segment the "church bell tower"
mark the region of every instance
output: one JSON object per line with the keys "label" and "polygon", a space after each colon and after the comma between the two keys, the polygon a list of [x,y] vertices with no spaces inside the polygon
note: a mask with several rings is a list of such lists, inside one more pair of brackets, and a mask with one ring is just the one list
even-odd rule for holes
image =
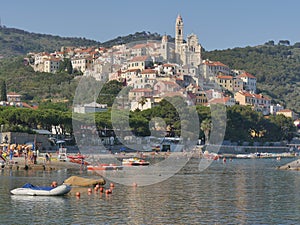
{"label": "church bell tower", "polygon": [[183,21],[181,16],[179,14],[176,20],[175,31],[176,32],[175,37],[175,52],[176,54],[180,54],[180,49],[183,42]]}

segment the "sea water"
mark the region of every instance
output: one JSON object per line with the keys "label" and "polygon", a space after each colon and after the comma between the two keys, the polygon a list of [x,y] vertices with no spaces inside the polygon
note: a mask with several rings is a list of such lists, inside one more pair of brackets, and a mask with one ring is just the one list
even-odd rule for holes
{"label": "sea water", "polygon": [[[300,171],[283,171],[275,169],[293,159],[283,159],[279,162],[274,159],[236,159],[224,161],[213,161],[209,167],[203,171],[198,170],[199,159],[192,159],[181,171],[167,180],[153,185],[141,187],[126,186],[116,183],[112,194],[108,195],[95,192],[89,195],[86,188],[73,189],[71,193],[65,196],[57,197],[27,196],[12,196],[9,191],[26,183],[30,182],[36,185],[49,185],[54,179],[60,183],[71,175],[81,176],[91,178],[100,178],[97,174],[76,170],[42,171],[20,171],[0,170],[0,224],[299,224],[300,218]],[[80,198],[76,197],[75,192],[81,192]],[[110,186],[108,181],[106,187]]]}

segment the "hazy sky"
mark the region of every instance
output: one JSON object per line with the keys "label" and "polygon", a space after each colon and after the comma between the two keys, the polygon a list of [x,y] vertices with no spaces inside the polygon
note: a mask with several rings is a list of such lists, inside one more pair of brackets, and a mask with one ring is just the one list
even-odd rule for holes
{"label": "hazy sky", "polygon": [[103,42],[121,36],[142,31],[156,32],[160,34],[168,34],[174,36],[176,15],[181,14],[184,24],[184,36],[193,33],[197,34],[201,45],[208,50],[260,45],[270,40],[289,40],[292,44],[300,41],[300,0],[287,0],[283,1],[273,0],[205,0],[154,0],[150,1],[138,0],[92,0],[82,1],[54,0],[50,1],[36,0],[3,0],[0,4],[0,11],[1,23],[7,27],[19,28],[30,32],[50,34],[68,37],[83,37]]}

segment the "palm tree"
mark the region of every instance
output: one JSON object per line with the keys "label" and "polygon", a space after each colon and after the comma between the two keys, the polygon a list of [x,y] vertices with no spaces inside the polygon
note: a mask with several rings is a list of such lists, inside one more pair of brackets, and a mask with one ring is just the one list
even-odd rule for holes
{"label": "palm tree", "polygon": [[201,122],[200,129],[204,132],[205,138],[205,143],[208,144],[209,142],[209,136],[211,129],[212,123],[211,125],[211,120],[206,118],[207,119],[205,119]]}

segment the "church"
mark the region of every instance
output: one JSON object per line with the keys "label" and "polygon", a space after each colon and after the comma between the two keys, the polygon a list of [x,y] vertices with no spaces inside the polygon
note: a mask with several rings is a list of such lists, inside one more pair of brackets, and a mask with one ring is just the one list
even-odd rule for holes
{"label": "church", "polygon": [[191,34],[187,36],[187,41],[184,40],[184,34],[183,30],[184,26],[182,17],[178,14],[175,25],[175,50],[173,45],[168,41],[167,35],[162,36],[161,49],[161,55],[165,60],[170,62],[174,62],[182,66],[187,66],[198,67],[202,61],[201,56],[201,51],[202,47],[199,43],[198,38],[195,34]]}
{"label": "church", "polygon": [[199,43],[197,35],[193,34],[188,35],[186,43],[184,43],[184,38],[183,34],[184,34],[183,30],[184,26],[182,16],[178,15],[175,26],[175,53],[176,63],[180,64],[181,65],[189,65],[194,67],[198,67],[200,64],[202,60],[201,59],[201,46]]}

